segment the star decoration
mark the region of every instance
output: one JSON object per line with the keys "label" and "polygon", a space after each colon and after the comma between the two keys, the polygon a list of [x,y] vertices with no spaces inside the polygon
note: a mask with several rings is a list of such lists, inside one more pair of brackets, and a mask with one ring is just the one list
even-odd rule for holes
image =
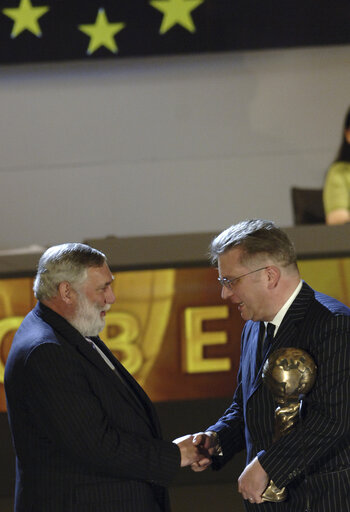
{"label": "star decoration", "polygon": [[87,50],[87,54],[90,55],[102,46],[103,46],[113,53],[117,53],[118,49],[114,36],[127,25],[124,23],[109,23],[104,8],[99,8],[95,23],[96,24],[83,25],[79,25],[78,29],[90,37],[90,42]]}
{"label": "star decoration", "polygon": [[20,0],[19,7],[15,8],[6,8],[2,9],[3,14],[15,21],[13,27],[11,34],[11,38],[16,38],[19,34],[25,30],[27,30],[35,35],[35,36],[40,37],[42,36],[41,30],[38,21],[38,19],[51,9],[47,6],[33,7],[30,0]]}
{"label": "star decoration", "polygon": [[191,32],[195,32],[196,28],[192,19],[191,12],[204,2],[204,0],[154,0],[150,2],[153,7],[164,13],[164,15],[160,29],[160,34],[164,34],[175,25],[178,24],[184,28]]}

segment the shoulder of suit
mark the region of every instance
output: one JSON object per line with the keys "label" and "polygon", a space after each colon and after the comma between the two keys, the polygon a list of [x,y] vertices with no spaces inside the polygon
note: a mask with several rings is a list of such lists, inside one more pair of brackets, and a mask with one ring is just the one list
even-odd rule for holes
{"label": "shoulder of suit", "polygon": [[315,299],[320,306],[322,308],[327,311],[330,315],[334,315],[338,316],[341,315],[346,316],[350,316],[350,308],[343,303],[336,299],[320,292],[315,292]]}
{"label": "shoulder of suit", "polygon": [[11,348],[11,352],[21,352],[23,356],[27,353],[27,357],[37,348],[44,345],[53,345],[60,346],[65,343],[64,338],[48,323],[38,314],[35,307],[24,319],[14,337]]}

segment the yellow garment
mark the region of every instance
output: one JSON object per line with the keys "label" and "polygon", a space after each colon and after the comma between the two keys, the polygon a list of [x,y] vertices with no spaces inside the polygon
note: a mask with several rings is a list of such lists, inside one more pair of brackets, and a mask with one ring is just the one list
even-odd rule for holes
{"label": "yellow garment", "polygon": [[323,194],[324,209],[326,215],[335,210],[344,208],[350,211],[350,162],[337,162],[332,164],[327,173]]}

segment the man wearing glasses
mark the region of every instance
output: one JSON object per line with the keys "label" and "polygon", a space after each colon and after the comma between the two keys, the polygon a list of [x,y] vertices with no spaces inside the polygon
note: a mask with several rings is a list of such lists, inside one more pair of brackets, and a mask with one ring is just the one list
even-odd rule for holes
{"label": "man wearing glasses", "polygon": [[[335,299],[314,291],[300,278],[294,247],[284,232],[272,222],[261,220],[248,220],[232,226],[217,236],[211,244],[212,261],[218,265],[219,281],[222,286],[222,298],[236,305],[242,317],[246,322],[242,334],[240,370],[233,402],[221,418],[204,432],[196,434],[194,443],[208,449],[212,457],[212,468],[219,469],[239,451],[247,449],[247,464],[238,481],[238,489],[243,497],[246,510],[258,510],[264,512],[285,512],[350,510],[350,409],[349,405],[350,383],[350,309]],[[307,351],[317,365],[317,376],[315,384],[306,399],[306,411],[303,421],[303,430],[296,428],[276,441],[274,435],[276,404],[271,393],[262,381],[262,368],[270,353],[281,347],[297,347]],[[281,490],[284,486],[289,494],[285,502],[264,502],[262,496],[271,479]],[[198,461],[192,464],[193,471],[202,471],[211,464]]]}

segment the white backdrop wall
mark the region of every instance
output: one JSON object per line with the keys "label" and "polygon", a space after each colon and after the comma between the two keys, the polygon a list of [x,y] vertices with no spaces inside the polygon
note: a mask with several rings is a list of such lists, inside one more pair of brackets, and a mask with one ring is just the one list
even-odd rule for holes
{"label": "white backdrop wall", "polygon": [[350,102],[350,46],[194,55],[170,57],[10,66],[0,67],[0,146],[0,216],[1,226],[0,249],[13,248],[35,243],[43,245],[115,235],[122,236],[217,231],[243,218],[260,217],[273,219],[282,226],[292,225],[291,185],[321,187],[325,172],[339,145],[344,114]]}

